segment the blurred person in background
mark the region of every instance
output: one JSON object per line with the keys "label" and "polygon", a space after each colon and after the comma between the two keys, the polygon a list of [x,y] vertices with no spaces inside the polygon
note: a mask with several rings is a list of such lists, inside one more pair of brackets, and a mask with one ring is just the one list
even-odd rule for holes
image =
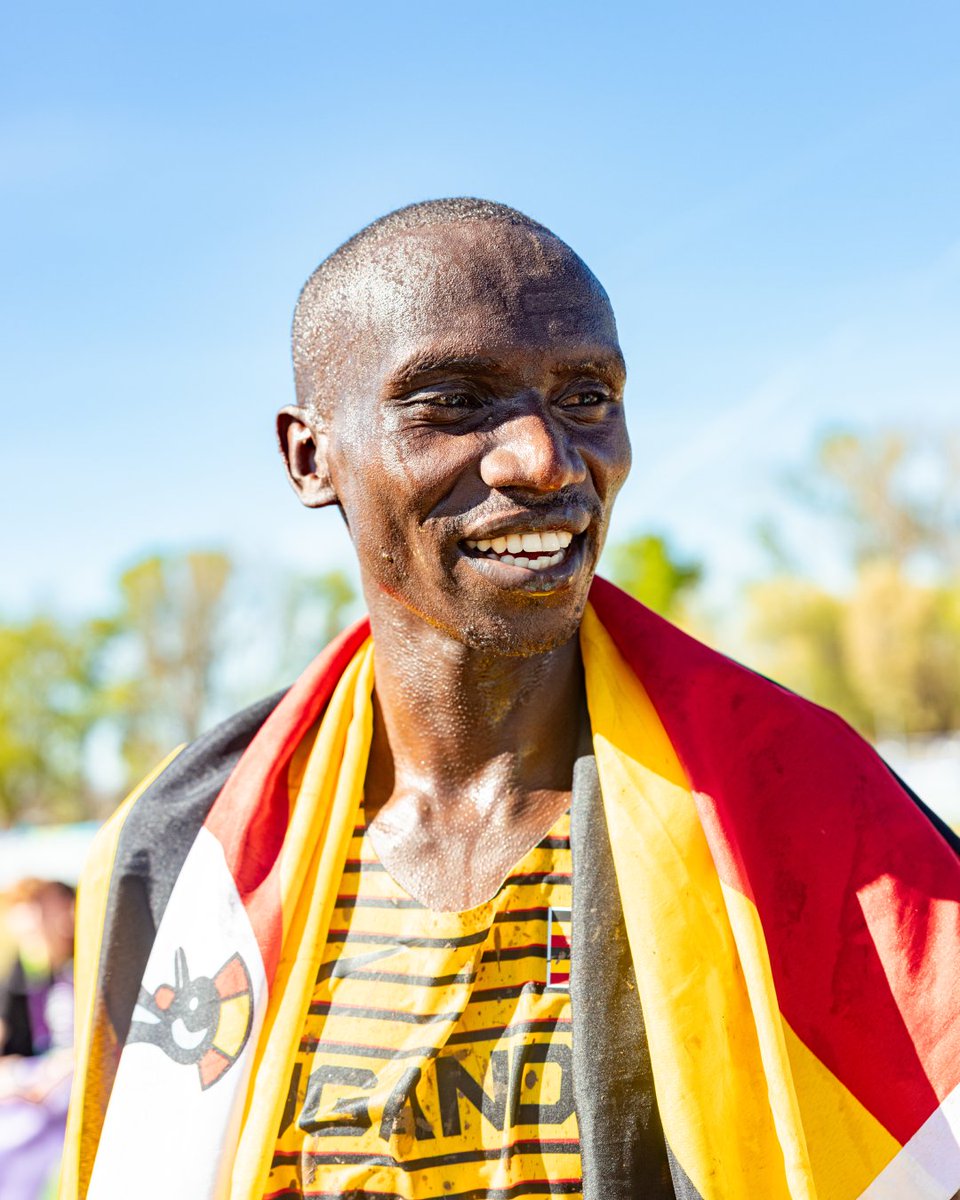
{"label": "blurred person in background", "polygon": [[63,882],[24,879],[7,894],[6,929],[14,947],[13,959],[0,981],[0,1200],[39,1200],[52,1185],[61,1154],[73,1061],[73,992],[74,890]]}
{"label": "blurred person in background", "polygon": [[0,1055],[36,1056],[72,1045],[72,969],[74,938],[74,890],[64,882],[27,879],[18,884],[10,894],[7,922],[17,948],[15,960],[0,983]]}

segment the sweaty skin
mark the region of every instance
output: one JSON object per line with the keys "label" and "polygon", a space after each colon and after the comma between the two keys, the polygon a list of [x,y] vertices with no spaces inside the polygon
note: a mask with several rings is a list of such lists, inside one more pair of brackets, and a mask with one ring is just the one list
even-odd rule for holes
{"label": "sweaty skin", "polygon": [[[478,221],[403,231],[378,248],[343,315],[343,354],[316,411],[287,407],[277,417],[280,445],[294,489],[307,506],[340,505],[355,543],[375,644],[374,733],[365,789],[365,806],[375,848],[387,869],[411,894],[434,909],[463,910],[489,899],[524,853],[539,841],[569,804],[573,761],[583,720],[583,684],[577,632],[615,498],[630,466],[630,448],[621,404],[625,373],[610,301],[583,263],[555,238],[501,222]],[[546,546],[511,564],[477,543],[526,532],[546,533]]]}

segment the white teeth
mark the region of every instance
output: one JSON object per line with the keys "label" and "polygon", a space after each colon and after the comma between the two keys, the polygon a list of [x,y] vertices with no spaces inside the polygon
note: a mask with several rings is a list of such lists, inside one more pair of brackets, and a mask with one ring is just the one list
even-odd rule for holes
{"label": "white teeth", "polygon": [[[566,530],[549,530],[541,533],[534,532],[516,533],[490,539],[466,540],[467,547],[489,555],[508,565],[520,565],[535,570],[541,570],[556,565],[564,559],[566,550],[575,536]],[[543,554],[544,550],[552,553]]]}

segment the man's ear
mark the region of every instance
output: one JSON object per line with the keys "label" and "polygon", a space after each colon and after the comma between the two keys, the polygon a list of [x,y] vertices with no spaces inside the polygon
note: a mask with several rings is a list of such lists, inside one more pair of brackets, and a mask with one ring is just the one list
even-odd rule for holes
{"label": "man's ear", "polygon": [[287,406],[277,414],[277,433],[280,450],[291,485],[304,505],[311,508],[319,508],[338,503],[338,498],[330,477],[327,455],[328,442],[326,432],[306,422],[304,410],[296,406]]}

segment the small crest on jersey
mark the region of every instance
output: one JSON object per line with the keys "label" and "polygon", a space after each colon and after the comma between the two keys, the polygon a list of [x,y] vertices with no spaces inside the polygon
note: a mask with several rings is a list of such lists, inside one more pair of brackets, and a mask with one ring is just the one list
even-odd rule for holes
{"label": "small crest on jersey", "polygon": [[547,974],[546,987],[551,990],[569,990],[571,943],[571,910],[567,908],[558,908],[550,907],[548,911],[547,934]]}
{"label": "small crest on jersey", "polygon": [[239,1057],[249,1037],[253,1016],[252,984],[247,966],[239,953],[234,953],[212,977],[200,975],[190,978],[185,950],[181,947],[174,952],[174,984],[164,982],[151,993],[142,986],[126,1043],[149,1043],[157,1046],[177,1064],[197,1066],[202,1089],[206,1090],[220,1079]]}

